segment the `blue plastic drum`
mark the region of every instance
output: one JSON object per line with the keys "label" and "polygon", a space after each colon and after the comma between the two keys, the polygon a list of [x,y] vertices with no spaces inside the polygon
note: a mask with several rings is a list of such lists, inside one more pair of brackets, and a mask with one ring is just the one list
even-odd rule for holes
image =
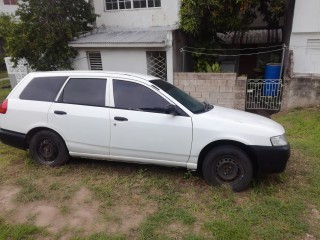
{"label": "blue plastic drum", "polygon": [[271,97],[277,96],[277,94],[279,83],[281,67],[281,64],[275,63],[269,63],[271,64],[267,64],[265,68],[265,83],[263,89],[263,95],[266,96],[273,96]]}

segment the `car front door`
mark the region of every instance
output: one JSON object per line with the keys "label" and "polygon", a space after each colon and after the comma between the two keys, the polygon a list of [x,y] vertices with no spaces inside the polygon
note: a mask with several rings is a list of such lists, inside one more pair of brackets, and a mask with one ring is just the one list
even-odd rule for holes
{"label": "car front door", "polygon": [[111,129],[110,155],[114,158],[124,159],[128,161],[133,161],[171,165],[180,165],[184,167],[189,158],[192,141],[192,122],[190,117],[185,114],[177,115],[166,113],[165,109],[170,103],[160,92],[159,90],[133,81],[113,79],[112,83],[113,97],[110,102],[115,106],[110,109]]}
{"label": "car front door", "polygon": [[110,110],[106,106],[109,98],[107,93],[107,79],[93,78],[70,78],[66,84],[57,101],[53,103],[49,111],[48,118],[48,122],[51,128],[56,130],[63,137],[66,142],[71,155],[78,156],[90,157],[90,155],[97,158],[109,155],[110,131]]}

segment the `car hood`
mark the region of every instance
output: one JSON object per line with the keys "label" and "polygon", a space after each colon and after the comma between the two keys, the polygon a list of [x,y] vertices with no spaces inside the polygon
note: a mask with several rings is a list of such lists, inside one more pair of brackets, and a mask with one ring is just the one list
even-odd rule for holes
{"label": "car hood", "polygon": [[230,125],[230,127],[244,127],[249,130],[253,131],[257,129],[264,132],[266,131],[270,134],[277,135],[283,134],[285,131],[283,127],[278,123],[268,118],[255,114],[233,109],[226,108],[224,107],[216,106],[211,110],[200,115],[206,118],[209,118],[216,122],[217,120],[225,125]]}

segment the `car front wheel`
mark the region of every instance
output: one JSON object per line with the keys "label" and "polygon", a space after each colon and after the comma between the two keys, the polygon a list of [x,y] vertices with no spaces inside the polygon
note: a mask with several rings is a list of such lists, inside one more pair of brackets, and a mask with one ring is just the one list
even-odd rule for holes
{"label": "car front wheel", "polygon": [[29,147],[30,154],[34,161],[40,164],[46,165],[51,167],[60,166],[66,163],[69,158],[69,154],[66,146],[64,141],[59,135],[54,132],[48,130],[44,130],[35,134],[31,139]]}
{"label": "car front wheel", "polygon": [[209,151],[205,158],[203,163],[202,168],[203,175],[208,184],[215,186],[219,186],[224,184],[228,184],[234,191],[241,191],[246,189],[249,185],[251,181],[253,173],[253,170],[251,162],[248,156],[244,151],[237,147],[233,146],[225,145],[227,146],[219,146]]}

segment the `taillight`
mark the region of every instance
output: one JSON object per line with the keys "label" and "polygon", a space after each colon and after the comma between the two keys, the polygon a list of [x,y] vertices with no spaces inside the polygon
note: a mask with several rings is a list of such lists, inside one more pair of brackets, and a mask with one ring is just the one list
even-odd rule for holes
{"label": "taillight", "polygon": [[6,98],[2,103],[0,109],[0,114],[5,114],[7,111],[8,105],[8,101]]}

